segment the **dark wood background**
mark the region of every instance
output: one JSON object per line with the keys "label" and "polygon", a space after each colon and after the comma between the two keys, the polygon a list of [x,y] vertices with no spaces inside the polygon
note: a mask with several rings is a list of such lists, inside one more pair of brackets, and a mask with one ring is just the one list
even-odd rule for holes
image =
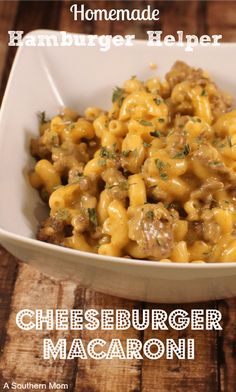
{"label": "dark wood background", "polygon": [[[42,382],[54,381],[60,383],[68,383],[70,392],[191,392],[236,392],[236,299],[225,300],[197,305],[204,308],[216,307],[223,312],[223,332],[167,332],[159,334],[161,339],[168,337],[196,337],[197,355],[195,361],[161,360],[157,361],[143,360],[122,361],[116,360],[108,361],[80,360],[47,362],[42,359],[42,340],[46,333],[22,332],[15,326],[15,316],[17,311],[24,308],[48,308],[52,307],[65,308],[81,307],[86,308],[108,308],[161,307],[168,311],[177,307],[177,305],[144,304],[108,296],[83,289],[69,282],[55,281],[17,260],[1,248],[0,253],[0,391],[5,381],[22,383],[29,382]],[[160,9],[161,17],[160,23],[140,23],[132,24],[125,22],[74,22],[69,9],[71,3],[67,1],[0,1],[0,77],[2,97],[16,50],[7,46],[7,30],[22,30],[26,33],[31,30],[39,28],[59,29],[74,32],[104,34],[116,34],[135,33],[137,38],[144,38],[148,28],[163,30],[165,34],[173,34],[179,29],[191,34],[223,34],[223,41],[236,41],[236,1],[152,1],[153,7]],[[83,1],[89,8],[119,7],[145,7],[150,1]],[[66,337],[69,341],[75,337],[80,337],[86,341],[96,337],[94,332],[82,331],[79,336],[73,332],[57,332],[46,334],[53,338]],[[154,335],[150,329],[141,334],[133,329],[125,332],[116,332],[116,337],[122,340],[132,337],[146,340]],[[110,332],[99,332],[100,337],[108,341],[113,337]],[[178,305],[188,311],[196,305]]]}

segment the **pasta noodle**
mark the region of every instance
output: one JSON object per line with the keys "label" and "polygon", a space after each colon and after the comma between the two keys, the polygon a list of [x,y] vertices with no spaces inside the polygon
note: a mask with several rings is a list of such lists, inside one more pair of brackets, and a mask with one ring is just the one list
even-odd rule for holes
{"label": "pasta noodle", "polygon": [[38,239],[59,245],[103,255],[118,256],[159,261],[189,263],[236,262],[236,110],[231,110],[231,97],[221,91],[204,70],[193,68],[178,60],[162,82],[157,76],[143,83],[134,76],[113,91],[111,108],[108,112],[96,107],[88,107],[83,117],[66,107],[63,112],[49,120],[42,114],[39,138],[31,140],[31,153],[37,161],[29,177],[32,186],[38,190],[50,209],[50,216],[41,223],[37,235]]}

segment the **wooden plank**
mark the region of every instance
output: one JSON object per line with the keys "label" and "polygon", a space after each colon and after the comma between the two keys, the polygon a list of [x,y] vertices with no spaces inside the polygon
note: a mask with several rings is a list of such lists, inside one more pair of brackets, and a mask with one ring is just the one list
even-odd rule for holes
{"label": "wooden plank", "polygon": [[233,1],[209,1],[207,7],[207,17],[206,21],[208,26],[208,33],[212,35],[213,34],[222,34],[223,36],[222,41],[227,42],[236,42],[236,3]]}
{"label": "wooden plank", "polygon": [[[12,311],[8,326],[8,338],[0,362],[1,380],[13,378],[20,382],[42,382],[42,377],[46,381],[53,377],[56,382],[70,382],[70,391],[86,392],[135,391],[149,392],[156,391],[192,392],[235,391],[235,353],[234,346],[236,335],[235,299],[222,302],[220,306],[224,314],[225,328],[218,340],[216,333],[208,332],[191,333],[184,335],[177,333],[168,335],[174,338],[196,336],[197,357],[195,361],[169,362],[162,360],[156,362],[145,360],[143,364],[138,361],[80,361],[47,363],[41,358],[43,334],[20,332],[15,325],[15,312],[24,307],[41,307],[45,309],[52,306],[69,308],[73,307],[96,308],[130,308],[141,306],[136,303],[110,297],[89,291],[85,293],[83,289],[76,289],[74,285],[64,282],[58,283],[41,275],[28,266],[21,266],[12,301]],[[58,26],[60,9],[59,2],[27,2],[21,1],[14,28],[28,31],[39,27],[54,28],[83,33],[114,34],[135,33],[138,38],[144,38],[146,29],[163,29],[165,33],[173,33],[178,29],[189,30],[188,32],[206,33],[207,24],[204,27],[204,15],[207,11],[208,33],[223,33],[225,40],[235,40],[235,14],[233,2],[210,2],[206,9],[204,2],[163,2],[154,3],[161,12],[161,24],[140,24],[100,22],[92,23],[73,22],[72,15],[69,11],[69,1],[64,1],[61,6],[60,22]],[[11,297],[17,270],[15,259],[1,250],[0,279],[0,347],[3,348],[5,338],[4,325],[9,316]],[[6,29],[6,20],[12,28],[14,17],[11,13],[13,2],[0,2],[1,21],[0,37],[5,37]],[[141,338],[138,332],[130,330],[125,333],[98,333],[101,337],[108,341],[115,336],[123,341],[129,337]],[[92,8],[109,6],[120,7],[130,7],[132,2],[115,1],[111,2],[91,2],[84,2]],[[83,331],[81,335],[85,342],[96,337],[94,332]],[[8,57],[4,81],[6,81],[9,69],[14,53],[12,48]],[[69,342],[75,335],[68,332],[48,336],[57,338],[66,336]],[[3,44],[0,49],[0,72],[7,49]],[[220,360],[220,387],[217,382],[218,377],[216,365],[217,355]],[[145,340],[153,336],[153,331],[147,330],[144,335]],[[134,1],[132,7],[140,7],[140,2]],[[160,333],[159,337],[164,340],[168,334]],[[159,305],[168,311],[174,307]],[[182,13],[182,5],[186,6],[186,13]],[[183,306],[187,310],[197,305]],[[218,354],[216,344],[220,344]],[[207,308],[213,304],[205,304]]]}
{"label": "wooden plank", "polygon": [[[59,25],[59,29],[62,30],[74,33],[93,34],[94,32],[94,26],[92,22],[89,23],[85,21],[85,22],[79,20],[74,22],[73,15],[70,11],[71,4],[76,4],[72,1],[63,0],[61,5],[60,18]],[[87,6],[88,1],[86,1],[82,3],[86,6]]]}
{"label": "wooden plank", "polygon": [[[141,371],[142,362],[139,360],[123,360],[117,359],[105,360],[100,360],[88,359],[87,361],[79,360],[78,365],[75,388],[75,392],[109,392],[113,391],[118,392],[136,392],[140,391]],[[140,307],[140,303],[130,301],[93,292],[87,289],[85,299],[85,309],[92,308],[99,310],[102,309],[126,309],[131,311],[132,309]],[[98,331],[91,331],[83,330],[81,336],[86,344],[90,340],[98,337],[108,342],[108,346],[111,339],[116,338],[121,340],[123,346],[124,348],[126,339],[131,338],[142,339],[142,333],[131,328],[125,331],[103,331],[99,329]]]}
{"label": "wooden plank", "polygon": [[6,333],[6,324],[9,318],[11,301],[11,296],[13,291],[18,269],[17,260],[3,249],[4,248],[0,247],[0,352],[2,351],[5,343]]}
{"label": "wooden plank", "polygon": [[[214,331],[193,331],[189,330],[177,331],[171,330],[157,332],[156,337],[154,331],[147,329],[144,334],[144,341],[153,337],[160,339],[164,342],[166,338],[171,338],[176,340],[180,338],[195,338],[195,360],[179,360],[176,358],[169,360],[162,358],[158,360],[152,360],[144,359],[142,370],[142,392],[164,392],[168,391],[179,392],[218,392],[217,354],[217,333]],[[163,309],[169,312],[175,309],[181,308],[189,312],[194,308],[214,308],[215,303],[205,303],[203,304],[177,305],[156,305],[150,304],[146,306],[151,309],[154,307]]]}
{"label": "wooden plank", "polygon": [[[11,24],[8,28],[14,30],[22,30],[25,34],[32,30],[45,28],[50,29],[57,29],[60,12],[60,7],[61,3],[57,1],[23,1],[25,0],[19,2],[16,16],[13,11],[15,8],[11,7],[12,1],[4,1],[3,3],[9,4],[10,10],[13,14]],[[10,70],[14,59],[17,47],[10,47],[8,51],[3,74],[2,78],[2,82],[0,92],[0,96],[2,96],[5,89]],[[5,30],[2,30],[4,35],[8,36],[7,35]],[[2,29],[2,25],[0,29]]]}
{"label": "wooden plank", "polygon": [[236,5],[235,1],[219,1],[213,0],[215,1],[208,1],[207,8],[207,22],[209,26],[219,26],[222,28],[222,32],[226,28],[231,26],[236,26]]}
{"label": "wooden plank", "polygon": [[8,30],[11,30],[13,25],[14,25],[14,19],[15,19],[18,7],[18,1],[10,1],[12,2],[1,1],[0,4],[0,59],[0,84],[1,86],[1,82],[4,68],[8,51],[9,50],[8,45]]}
{"label": "wooden plank", "polygon": [[222,313],[224,322],[223,330],[220,332],[218,340],[218,363],[220,375],[220,392],[235,392],[236,388],[236,376],[235,378],[236,370],[236,297],[228,300],[222,301],[219,302],[219,309]]}
{"label": "wooden plank", "polygon": [[75,306],[79,307],[83,307],[83,289],[77,291],[77,297],[80,301],[75,304],[75,297],[76,285],[69,282],[56,282],[52,279],[46,277],[27,265],[23,264],[20,267],[20,272],[15,285],[14,293],[12,299],[12,311],[9,320],[7,331],[7,339],[0,360],[0,377],[1,381],[23,383],[29,382],[36,383],[47,383],[52,382],[73,384],[76,361],[56,360],[50,360],[48,361],[43,359],[43,338],[47,337],[56,340],[60,338],[67,338],[69,343],[73,337],[73,333],[69,331],[49,331],[45,330],[41,331],[24,331],[19,329],[16,325],[15,318],[17,312],[23,309],[54,309],[59,308],[66,309],[70,309]]}
{"label": "wooden plank", "polygon": [[[197,32],[199,33],[202,29],[203,14],[202,18],[198,18],[199,13],[200,11],[202,15],[203,9],[201,6],[201,2],[195,1],[169,1],[165,2],[162,1],[158,3],[157,9],[158,7],[160,10],[160,23],[155,21],[155,26],[152,27],[156,30],[163,30],[165,35],[169,34],[176,35],[177,30],[182,30],[186,33],[191,33],[195,34]],[[161,23],[161,28],[159,27]]]}

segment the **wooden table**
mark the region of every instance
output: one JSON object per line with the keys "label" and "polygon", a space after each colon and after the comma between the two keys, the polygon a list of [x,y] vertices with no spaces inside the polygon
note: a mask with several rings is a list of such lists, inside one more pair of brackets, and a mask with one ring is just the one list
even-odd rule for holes
{"label": "wooden table", "polygon": [[[16,312],[24,308],[49,308],[55,306],[59,308],[125,308],[144,307],[151,308],[155,305],[133,302],[108,296],[78,287],[70,282],[55,281],[17,260],[1,248],[0,258],[0,382],[13,381],[21,383],[54,381],[58,383],[68,383],[70,392],[145,392],[162,391],[175,392],[236,392],[236,299],[225,300],[197,305],[203,308],[218,308],[224,313],[223,333],[210,331],[194,333],[165,332],[160,334],[161,339],[194,336],[196,340],[197,356],[194,361],[162,360],[154,361],[146,360],[114,360],[110,361],[78,360],[48,362],[42,359],[42,339],[46,333],[22,332],[14,325]],[[76,32],[104,34],[135,33],[138,38],[145,37],[145,31],[150,28],[164,30],[165,34],[171,34],[180,29],[189,33],[204,34],[222,33],[225,41],[236,41],[236,3],[231,1],[192,1],[188,2],[156,1],[152,4],[161,11],[161,20],[158,26],[151,23],[134,24],[126,23],[96,22],[90,23],[74,22],[69,11],[70,2],[64,1],[39,2],[11,1],[0,1],[0,67],[1,95],[4,91],[15,50],[7,46],[7,30],[22,30],[26,32],[39,28],[61,29]],[[90,7],[130,6],[139,7],[141,2],[109,1],[83,1]],[[116,332],[116,337],[122,340],[132,337],[146,340],[154,334],[149,328],[143,334],[131,329],[126,332]],[[48,334],[52,338],[65,337],[69,340],[79,335],[74,332],[58,332]],[[97,337],[94,332],[82,331],[79,336],[86,341]],[[111,340],[112,334],[108,332],[100,332],[99,335],[107,341]],[[178,306],[158,305],[168,311]],[[178,305],[188,311],[196,305],[181,305]],[[143,0],[144,5],[149,3]]]}

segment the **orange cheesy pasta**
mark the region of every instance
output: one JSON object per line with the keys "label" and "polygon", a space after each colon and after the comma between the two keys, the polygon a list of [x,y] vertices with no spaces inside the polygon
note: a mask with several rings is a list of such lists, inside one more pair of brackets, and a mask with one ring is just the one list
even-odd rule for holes
{"label": "orange cheesy pasta", "polygon": [[64,109],[61,113],[49,120],[42,115],[39,138],[31,140],[31,153],[36,159],[35,167],[29,174],[31,185],[39,190],[41,197],[49,206],[50,216],[41,223],[36,237],[43,241],[101,255],[130,257],[136,259],[189,263],[196,262],[236,262],[236,111],[231,108],[231,97],[219,89],[206,72],[177,61],[163,81],[156,77],[143,82],[134,77],[114,89],[109,111],[94,107],[87,108],[83,117],[69,109]]}

